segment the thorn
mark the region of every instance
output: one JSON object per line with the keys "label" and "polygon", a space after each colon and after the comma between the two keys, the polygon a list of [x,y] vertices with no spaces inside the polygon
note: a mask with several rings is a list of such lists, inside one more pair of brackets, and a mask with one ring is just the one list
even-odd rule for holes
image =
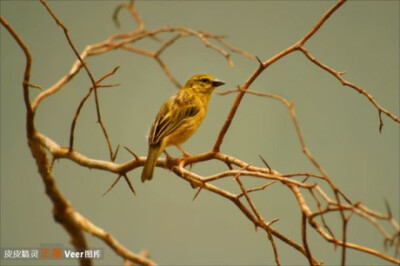
{"label": "thorn", "polygon": [[232,163],[230,162],[225,162],[225,163],[230,170],[233,170]]}
{"label": "thorn", "polygon": [[40,85],[35,84],[28,82],[24,80],[23,84],[26,85],[27,85],[34,88],[41,90],[43,90],[43,87]]}
{"label": "thorn", "polygon": [[383,125],[384,125],[383,123],[382,116],[382,112],[380,109],[378,114],[379,118],[379,132],[382,133]]}
{"label": "thorn", "polygon": [[128,178],[126,174],[123,175],[123,176],[126,182],[127,182],[130,189],[133,193],[136,197],[136,193],[134,188],[132,184]]}
{"label": "thorn", "polygon": [[259,156],[260,158],[263,162],[270,172],[272,172],[272,169],[271,168],[265,160],[260,154]]}
{"label": "thorn", "polygon": [[310,176],[307,175],[303,181],[301,182],[304,183],[308,180]]}
{"label": "thorn", "polygon": [[129,147],[124,146],[124,147],[131,155],[135,157],[136,160],[140,159],[139,158],[133,151],[128,148]]}
{"label": "thorn", "polygon": [[48,170],[48,172],[52,171],[56,158],[53,156],[50,166]]}
{"label": "thorn", "polygon": [[105,196],[116,184],[120,179],[122,176],[123,175],[119,175],[109,188],[104,192],[102,196]]}
{"label": "thorn", "polygon": [[117,87],[121,85],[121,83],[115,83],[113,84],[97,84],[97,88],[110,88]]}
{"label": "thorn", "polygon": [[112,157],[112,161],[114,162],[119,151],[120,145],[118,144],[114,154]]}
{"label": "thorn", "polygon": [[112,75],[113,74],[118,70],[119,70],[120,66],[116,66],[112,71]]}
{"label": "thorn", "polygon": [[267,227],[271,226],[271,225],[279,220],[279,218],[274,218],[274,219],[270,221],[267,223],[266,224]]}
{"label": "thorn", "polygon": [[392,213],[388,202],[386,198],[385,199],[385,203],[388,214],[388,216],[391,220],[392,216]]}
{"label": "thorn", "polygon": [[263,63],[259,57],[257,56],[255,56],[256,60],[258,61],[259,65],[263,67]]}
{"label": "thorn", "polygon": [[199,187],[199,188],[192,200],[192,202],[195,200],[200,193],[202,189],[202,187]]}

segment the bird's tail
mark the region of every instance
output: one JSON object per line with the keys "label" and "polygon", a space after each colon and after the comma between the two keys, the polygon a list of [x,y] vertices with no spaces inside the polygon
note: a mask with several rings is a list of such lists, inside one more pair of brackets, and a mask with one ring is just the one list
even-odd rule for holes
{"label": "bird's tail", "polygon": [[151,180],[153,176],[155,166],[158,158],[161,152],[161,145],[149,145],[149,149],[147,158],[145,163],[143,169],[141,177],[142,182],[144,182],[147,180]]}

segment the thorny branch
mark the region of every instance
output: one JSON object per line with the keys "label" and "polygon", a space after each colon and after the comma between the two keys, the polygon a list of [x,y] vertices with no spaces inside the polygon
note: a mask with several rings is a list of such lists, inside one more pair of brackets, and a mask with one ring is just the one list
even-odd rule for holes
{"label": "thorny branch", "polygon": [[[293,52],[300,51],[313,63],[334,76],[344,85],[354,89],[367,98],[379,112],[379,129],[382,130],[383,124],[381,115],[384,114],[396,122],[400,122],[399,118],[384,108],[364,89],[344,79],[343,72],[339,72],[321,62],[306,49],[305,45],[337,9],[344,4],[346,0],[340,0],[331,7],[299,41],[263,62],[258,58],[259,65],[246,81],[236,90],[227,91],[220,94],[237,93],[236,98],[213,146],[209,152],[188,157],[183,162],[178,158],[158,159],[157,166],[170,170],[198,189],[195,198],[204,190],[214,193],[230,201],[258,228],[262,228],[266,233],[274,254],[276,265],[281,264],[277,247],[275,243],[276,238],[303,254],[310,265],[322,265],[308,245],[307,229],[314,229],[322,238],[336,246],[342,246],[341,261],[343,266],[346,262],[346,249],[348,248],[371,254],[384,260],[399,264],[398,256],[400,252],[400,229],[387,204],[387,215],[371,210],[359,202],[354,203],[337,187],[307,147],[292,103],[280,95],[253,91],[248,89],[266,68]],[[88,246],[83,232],[87,232],[101,239],[126,261],[144,265],[154,265],[155,262],[147,258],[148,252],[134,254],[126,248],[107,232],[93,224],[86,218],[78,213],[58,189],[47,152],[55,159],[68,159],[84,167],[115,173],[118,177],[106,193],[123,177],[134,194],[135,190],[126,174],[134,169],[143,166],[146,158],[137,156],[134,152],[126,148],[134,158],[127,162],[119,164],[114,162],[119,148],[113,153],[111,141],[101,117],[97,88],[117,86],[119,84],[103,84],[102,82],[117,71],[118,66],[96,79],[87,62],[90,56],[97,56],[119,49],[153,58],[176,87],[180,85],[161,56],[165,51],[181,38],[196,37],[205,45],[225,57],[229,65],[234,66],[230,52],[235,52],[252,59],[252,55],[231,45],[224,40],[223,36],[182,27],[164,27],[148,31],[132,0],[117,6],[112,19],[119,25],[118,16],[122,9],[127,9],[138,26],[135,30],[125,33],[113,35],[101,42],[89,45],[80,53],[76,49],[66,27],[45,1],[40,1],[57,24],[63,29],[66,38],[77,59],[68,73],[52,86],[46,89],[30,81],[32,59],[29,49],[21,38],[2,16],[0,23],[6,28],[25,54],[26,60],[25,70],[22,84],[25,104],[27,112],[26,121],[28,143],[37,165],[48,195],[54,206],[54,217],[70,235],[72,245],[78,250],[86,250]],[[304,154],[312,162],[319,173],[281,173],[270,168],[265,160],[259,156],[266,167],[258,167],[221,152],[221,145],[242,100],[246,94],[269,98],[280,101],[287,107]],[[87,93],[80,102],[71,123],[69,147],[63,147],[44,134],[35,129],[35,111],[43,100],[56,93],[75,77],[83,67],[92,84]],[[286,186],[294,195],[302,218],[301,227],[302,243],[296,242],[272,226],[279,218],[266,222],[251,197],[252,193],[266,190],[276,183]],[[96,114],[108,146],[110,161],[93,159],[81,154],[74,146],[74,132],[82,107],[94,91]],[[396,256],[391,256],[365,246],[347,241],[347,224],[353,214],[365,219],[383,236],[385,248],[394,247]],[[226,164],[230,169],[210,176],[201,176],[183,167],[205,161],[216,160]],[[341,239],[336,236],[325,218],[329,213],[339,213],[342,221]],[[216,186],[212,182],[229,177],[233,178],[239,186],[241,192],[236,194]],[[147,38],[160,42],[160,47],[154,51],[137,48],[135,43]],[[264,184],[258,187],[247,188],[241,180],[245,178],[255,178],[265,180]],[[31,102],[29,87],[42,89],[40,94]],[[307,193],[311,195],[317,207],[314,211],[304,198]],[[319,182],[327,184],[333,193],[334,198],[329,197]],[[164,33],[173,33],[172,37],[165,41],[159,36]],[[80,259],[81,265],[91,265],[91,260]],[[391,232],[383,225],[384,221],[388,222]]]}

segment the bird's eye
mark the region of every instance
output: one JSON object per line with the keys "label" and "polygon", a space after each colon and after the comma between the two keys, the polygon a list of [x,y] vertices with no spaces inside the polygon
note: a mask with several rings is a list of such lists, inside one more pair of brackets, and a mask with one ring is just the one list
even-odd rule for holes
{"label": "bird's eye", "polygon": [[199,80],[202,82],[205,83],[210,83],[210,80],[207,78],[203,78]]}

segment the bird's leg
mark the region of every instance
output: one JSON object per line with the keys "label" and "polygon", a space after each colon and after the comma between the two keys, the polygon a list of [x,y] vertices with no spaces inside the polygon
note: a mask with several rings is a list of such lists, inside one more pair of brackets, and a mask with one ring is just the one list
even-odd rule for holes
{"label": "bird's leg", "polygon": [[192,156],[187,152],[186,151],[183,147],[182,147],[179,145],[174,145],[183,153],[183,157],[185,157],[186,158]]}
{"label": "bird's leg", "polygon": [[[183,154],[181,158],[179,158],[179,166],[181,166],[181,168],[184,164],[186,159],[191,156],[184,148],[177,144],[178,145],[175,145]],[[190,169],[191,169],[193,164],[190,164]]]}
{"label": "bird's leg", "polygon": [[166,160],[167,162],[173,159],[173,157],[169,155],[167,151],[164,149],[163,153],[166,155]]}

